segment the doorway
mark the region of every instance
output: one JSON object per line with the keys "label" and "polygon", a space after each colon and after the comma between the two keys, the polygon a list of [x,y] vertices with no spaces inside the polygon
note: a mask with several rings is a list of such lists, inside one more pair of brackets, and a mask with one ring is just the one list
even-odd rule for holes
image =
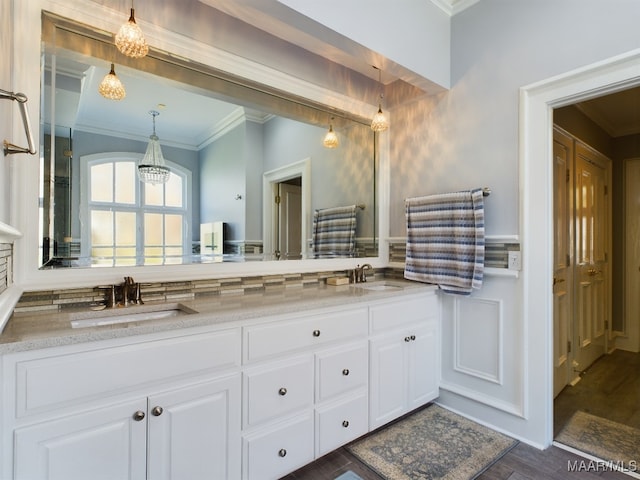
{"label": "doorway", "polygon": [[311,194],[310,190],[311,180],[311,158],[306,159],[268,171],[263,174],[263,231],[264,253],[271,259],[297,259],[305,257],[307,249],[307,236],[310,231],[311,212]]}
{"label": "doorway", "polygon": [[524,387],[527,412],[526,436],[544,448],[553,444],[553,356],[553,204],[552,135],[553,109],[640,85],[638,74],[640,51],[633,51],[525,86],[520,89],[520,165],[522,229],[522,280],[520,292],[522,300],[526,350],[523,357],[526,375]]}
{"label": "doorway", "polygon": [[[564,129],[554,125],[553,138],[554,257],[553,299],[554,327],[554,437],[559,435],[564,443],[570,436],[563,433],[570,423],[577,425],[590,414],[595,421],[614,422],[622,428],[640,429],[640,402],[636,393],[640,385],[640,355],[637,345],[640,325],[639,302],[634,286],[640,285],[637,267],[640,263],[640,236],[633,233],[640,230],[640,189],[640,159],[627,157],[640,154],[640,122],[623,122],[626,113],[615,109],[620,99],[638,98],[640,103],[640,91],[636,88],[561,108],[564,126],[587,141],[587,130],[567,120],[572,113],[602,132],[600,143],[609,147],[610,160]],[[589,101],[607,112],[599,117],[589,116],[590,110]],[[611,127],[613,120],[604,122],[603,117],[620,115],[620,121],[615,129]],[[603,434],[604,444],[608,437]],[[577,445],[567,444],[580,450]]]}

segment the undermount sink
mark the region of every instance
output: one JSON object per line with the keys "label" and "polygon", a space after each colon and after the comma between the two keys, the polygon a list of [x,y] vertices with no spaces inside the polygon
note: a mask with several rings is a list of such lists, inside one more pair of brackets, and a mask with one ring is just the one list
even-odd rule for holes
{"label": "undermount sink", "polygon": [[124,307],[119,309],[107,309],[96,312],[84,312],[77,314],[71,319],[71,328],[81,328],[101,326],[106,326],[118,324],[154,320],[162,320],[197,313],[196,311],[181,304]]}
{"label": "undermount sink", "polygon": [[377,291],[400,290],[404,288],[404,286],[399,284],[387,281],[379,281],[375,282],[367,282],[363,283],[353,284],[354,287],[373,291]]}

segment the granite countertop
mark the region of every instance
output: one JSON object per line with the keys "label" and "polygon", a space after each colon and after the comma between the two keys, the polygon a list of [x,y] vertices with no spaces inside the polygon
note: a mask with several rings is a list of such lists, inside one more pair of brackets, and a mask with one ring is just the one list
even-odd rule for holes
{"label": "granite countertop", "polygon": [[[240,326],[250,320],[273,315],[292,313],[312,309],[354,304],[415,293],[436,291],[436,286],[403,280],[384,280],[355,285],[285,288],[245,294],[212,296],[178,302],[154,303],[97,311],[86,309],[78,310],[70,309],[57,313],[17,313],[12,315],[0,336],[0,354],[125,337],[195,327],[217,326],[222,327]],[[151,319],[77,328],[72,328],[72,321],[93,321],[97,318],[155,312],[173,310],[169,318]]]}

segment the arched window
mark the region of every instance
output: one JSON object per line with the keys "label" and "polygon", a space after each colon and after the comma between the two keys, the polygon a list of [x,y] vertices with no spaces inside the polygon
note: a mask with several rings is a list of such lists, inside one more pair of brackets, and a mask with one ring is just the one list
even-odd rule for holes
{"label": "arched window", "polygon": [[81,159],[81,165],[86,169],[83,197],[85,197],[86,213],[83,213],[83,255],[90,257],[92,266],[114,266],[176,264],[188,262],[191,255],[191,247],[189,239],[190,225],[190,209],[187,193],[190,189],[191,176],[189,171],[168,161],[167,164],[172,171],[167,184],[152,185],[141,182],[137,176],[136,166],[141,155],[130,153],[108,153],[86,156]]}

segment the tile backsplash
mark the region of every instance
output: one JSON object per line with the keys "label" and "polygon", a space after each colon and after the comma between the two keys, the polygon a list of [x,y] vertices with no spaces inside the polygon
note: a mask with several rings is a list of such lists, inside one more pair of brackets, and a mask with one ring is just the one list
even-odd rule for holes
{"label": "tile backsplash", "polygon": [[[307,273],[298,273],[228,278],[224,278],[170,282],[162,282],[142,284],[142,297],[144,301],[152,302],[173,301],[182,301],[199,298],[204,296],[238,294],[261,292],[285,288],[302,288],[324,284],[328,277],[345,275],[345,270]],[[72,289],[37,291],[24,293],[15,308],[15,312],[59,311],[68,308],[85,308],[91,305],[103,302],[105,298],[104,290],[95,287]],[[374,275],[381,275],[383,271],[376,271]]]}
{"label": "tile backsplash", "polygon": [[0,243],[0,293],[7,289],[7,288],[11,282],[11,273],[12,251],[12,244]]}

